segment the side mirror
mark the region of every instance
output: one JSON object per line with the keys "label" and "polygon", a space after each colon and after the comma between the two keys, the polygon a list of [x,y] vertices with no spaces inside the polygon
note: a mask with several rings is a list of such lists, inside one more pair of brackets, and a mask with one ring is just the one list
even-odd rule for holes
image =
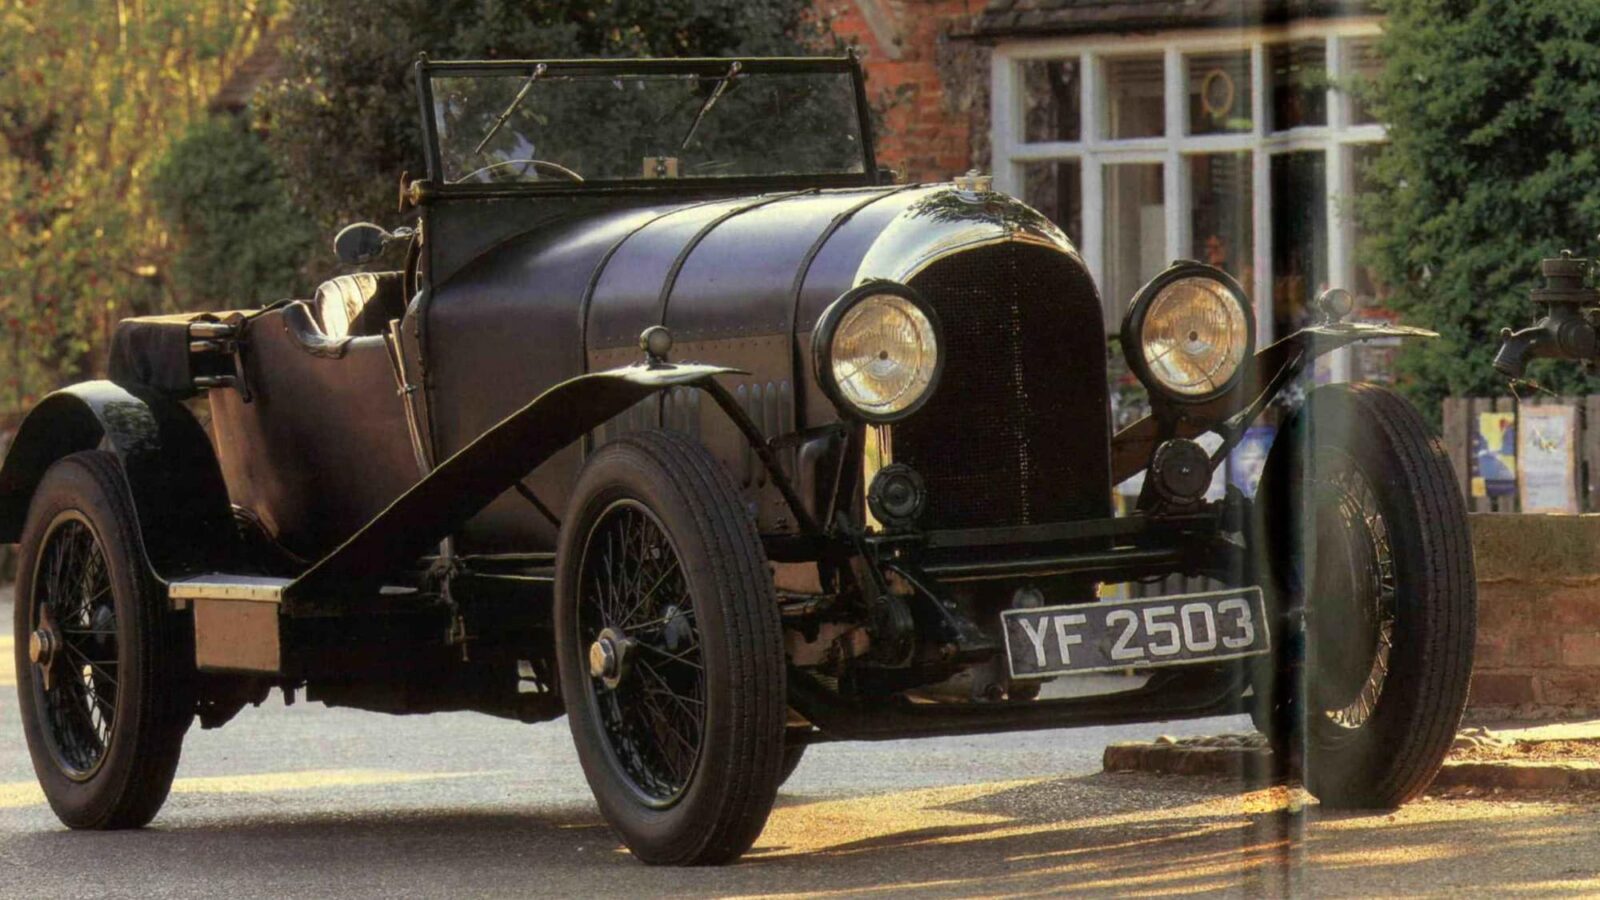
{"label": "side mirror", "polygon": [[334,238],[334,247],[337,257],[343,262],[350,265],[361,265],[376,259],[396,236],[384,229],[371,223],[362,222],[349,225],[340,230]]}

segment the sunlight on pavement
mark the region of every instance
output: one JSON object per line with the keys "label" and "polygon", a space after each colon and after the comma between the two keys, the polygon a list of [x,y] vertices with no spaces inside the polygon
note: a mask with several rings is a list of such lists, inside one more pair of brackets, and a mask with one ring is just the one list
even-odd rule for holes
{"label": "sunlight on pavement", "polygon": [[[1059,831],[1063,822],[1028,823],[1008,813],[1002,795],[1018,795],[1051,782],[1047,779],[1024,780],[929,789],[780,808],[775,812],[760,845],[782,844],[786,852],[843,854],[870,847],[877,839],[907,835],[907,826],[915,824],[920,844],[953,844]],[[1285,809],[1291,798],[1287,789],[1269,788],[1161,810],[1161,818],[1169,821],[1267,813]],[[1151,821],[1152,815],[1146,808],[1115,814],[1074,818],[1069,824],[1074,829],[1113,829]]]}
{"label": "sunlight on pavement", "polygon": [[[925,877],[867,888],[858,885],[839,893],[854,895],[911,891],[996,894],[1022,893],[1070,883],[1077,889],[1164,893],[1168,891],[1212,890],[1245,882],[1270,883],[1289,857],[1289,836],[1276,820],[1293,798],[1285,789],[1265,789],[1154,809],[1139,805],[1120,809],[1108,792],[1111,808],[1072,810],[1027,802],[1030,798],[1047,796],[1056,780],[1028,780],[912,791],[861,798],[779,807],[755,848],[758,857],[881,858],[885,853],[927,855],[931,865],[921,868]],[[949,877],[936,860],[974,853],[1005,856],[1008,875],[987,874],[980,885],[963,876]],[[810,891],[792,896],[829,896],[828,892]],[[1166,859],[1170,864],[1151,865],[1151,859]]]}
{"label": "sunlight on pavement", "polygon": [[0,636],[0,686],[16,686],[15,676],[13,654],[14,647],[13,638],[8,636]]}
{"label": "sunlight on pavement", "polygon": [[[885,895],[914,890],[940,894],[1024,895],[1058,893],[1065,884],[1080,892],[1151,895],[1220,891],[1273,896],[1307,893],[1346,895],[1356,883],[1384,892],[1382,887],[1453,882],[1465,870],[1544,872],[1527,887],[1600,895],[1600,871],[1575,862],[1597,852],[1600,837],[1568,817],[1581,807],[1495,802],[1419,801],[1393,813],[1361,814],[1329,812],[1282,787],[1173,797],[1165,783],[1093,779],[1043,779],[903,792],[855,799],[780,805],[753,854],[766,861],[829,859],[835,868],[894,869],[914,876],[891,883],[853,883],[837,891],[813,890],[782,896]],[[976,857],[1005,860],[1004,869],[973,877],[954,862]],[[1491,847],[1482,838],[1497,835]]]}
{"label": "sunlight on pavement", "polygon": [[[381,786],[477,777],[500,774],[490,772],[422,773],[356,769],[352,770],[319,770],[258,774],[254,775],[181,778],[174,781],[172,794],[242,794],[269,793],[336,788]],[[0,784],[0,809],[20,808],[41,805],[45,802],[43,793],[34,782]]]}

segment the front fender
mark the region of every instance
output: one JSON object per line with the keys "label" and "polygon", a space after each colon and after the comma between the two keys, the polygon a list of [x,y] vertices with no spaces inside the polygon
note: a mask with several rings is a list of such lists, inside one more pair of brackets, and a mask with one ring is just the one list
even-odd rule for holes
{"label": "front fender", "polygon": [[414,560],[460,528],[482,508],[561,449],[654,393],[676,386],[701,386],[717,375],[742,374],[738,370],[713,366],[689,365],[629,366],[582,375],[556,385],[495,425],[439,465],[321,561],[316,563],[285,589],[284,600],[296,614],[316,614],[319,603],[308,597],[320,597],[341,585],[370,584]]}
{"label": "front fender", "polygon": [[221,567],[232,547],[233,527],[227,492],[210,441],[195,417],[181,404],[152,391],[100,380],[71,385],[46,396],[23,420],[0,469],[0,543],[20,542],[32,496],[50,464],[75,452],[102,448],[117,455],[138,517],[147,562],[156,578],[166,580]]}
{"label": "front fender", "polygon": [[1258,351],[1253,358],[1245,375],[1233,389],[1214,399],[1185,409],[1165,434],[1160,416],[1147,415],[1118,432],[1112,439],[1112,483],[1117,484],[1146,468],[1157,445],[1169,437],[1194,437],[1211,430],[1218,424],[1255,403],[1265,392],[1278,390],[1317,357],[1351,344],[1377,337],[1438,338],[1437,332],[1410,326],[1371,323],[1333,322],[1306,327]]}

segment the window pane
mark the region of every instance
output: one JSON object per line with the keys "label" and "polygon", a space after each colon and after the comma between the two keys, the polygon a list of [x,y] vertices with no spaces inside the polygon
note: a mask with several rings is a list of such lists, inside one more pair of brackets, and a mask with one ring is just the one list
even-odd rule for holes
{"label": "window pane", "polygon": [[1165,132],[1164,126],[1165,116],[1163,101],[1163,56],[1108,59],[1105,63],[1106,109],[1106,136],[1111,139],[1119,139],[1162,136]]}
{"label": "window pane", "polygon": [[1105,233],[1103,294],[1108,304],[1108,327],[1117,328],[1134,292],[1163,269],[1168,260],[1165,244],[1165,205],[1162,164],[1111,164],[1104,168]]}
{"label": "window pane", "polygon": [[1343,51],[1345,59],[1343,80],[1352,83],[1346,92],[1351,124],[1374,124],[1378,121],[1369,104],[1363,100],[1361,94],[1370,88],[1382,71],[1384,63],[1379,54],[1378,40],[1374,37],[1343,40]]}
{"label": "window pane", "polygon": [[1064,230],[1075,246],[1081,246],[1082,225],[1081,192],[1081,166],[1077,159],[1024,164],[1023,170],[1023,201],[1044,214]]}
{"label": "window pane", "polygon": [[1322,150],[1274,155],[1270,163],[1272,257],[1274,329],[1277,337],[1285,336],[1311,322],[1311,303],[1319,292],[1328,286],[1328,253],[1326,175],[1326,155]]}
{"label": "window pane", "polygon": [[1247,132],[1253,129],[1250,54],[1246,52],[1188,55],[1187,60],[1188,74],[1189,132],[1195,135],[1234,132]]}
{"label": "window pane", "polygon": [[1081,137],[1081,88],[1079,59],[1038,61],[1025,61],[1022,66],[1025,97],[1025,140],[1029,142],[1056,141],[1078,141]]}
{"label": "window pane", "polygon": [[1188,160],[1190,174],[1192,251],[1193,257],[1223,270],[1236,278],[1248,294],[1253,294],[1254,271],[1252,157],[1250,152],[1191,156]]}
{"label": "window pane", "polygon": [[1269,46],[1267,56],[1271,130],[1280,131],[1296,127],[1326,125],[1326,95],[1327,83],[1325,42],[1319,40]]}

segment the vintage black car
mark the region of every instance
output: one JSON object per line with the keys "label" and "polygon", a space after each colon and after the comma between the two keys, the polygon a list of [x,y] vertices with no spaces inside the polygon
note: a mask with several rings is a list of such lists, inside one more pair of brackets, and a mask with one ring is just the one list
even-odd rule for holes
{"label": "vintage black car", "polygon": [[[1314,357],[1365,337],[1427,333],[1344,322],[1344,295],[1326,294],[1321,322],[1258,350],[1247,296],[1224,272],[1178,261],[1133,297],[1120,339],[1153,412],[1111,434],[1102,300],[1077,250],[1047,218],[971,176],[952,184],[898,185],[876,165],[860,68],[849,59],[417,62],[427,176],[402,182],[407,228],[346,227],[335,246],[352,266],[404,251],[401,269],[338,274],[307,299],[253,309],[124,321],[115,335],[109,380],[74,385],[45,398],[22,424],[0,474],[0,540],[21,543],[15,621],[22,717],[39,779],[60,820],[75,828],[140,827],[163,805],[189,724],[217,727],[277,689],[327,704],[395,713],[471,710],[533,722],[566,715],[601,812],[639,859],[676,864],[729,862],[749,848],[807,744],[1163,720],[1252,710],[1326,805],[1389,807],[1416,795],[1442,761],[1465,702],[1476,601],[1464,509],[1444,454],[1413,409],[1379,386],[1318,386],[1280,428],[1258,495],[1205,499],[1213,472],[1265,408],[1305,384]],[[1108,670],[1147,674],[1142,687],[1098,697],[1059,689],[1078,674]],[[1177,574],[1212,578],[1208,591],[1135,597],[1115,588]],[[1134,513],[1113,516],[1112,485],[1144,476]]]}

